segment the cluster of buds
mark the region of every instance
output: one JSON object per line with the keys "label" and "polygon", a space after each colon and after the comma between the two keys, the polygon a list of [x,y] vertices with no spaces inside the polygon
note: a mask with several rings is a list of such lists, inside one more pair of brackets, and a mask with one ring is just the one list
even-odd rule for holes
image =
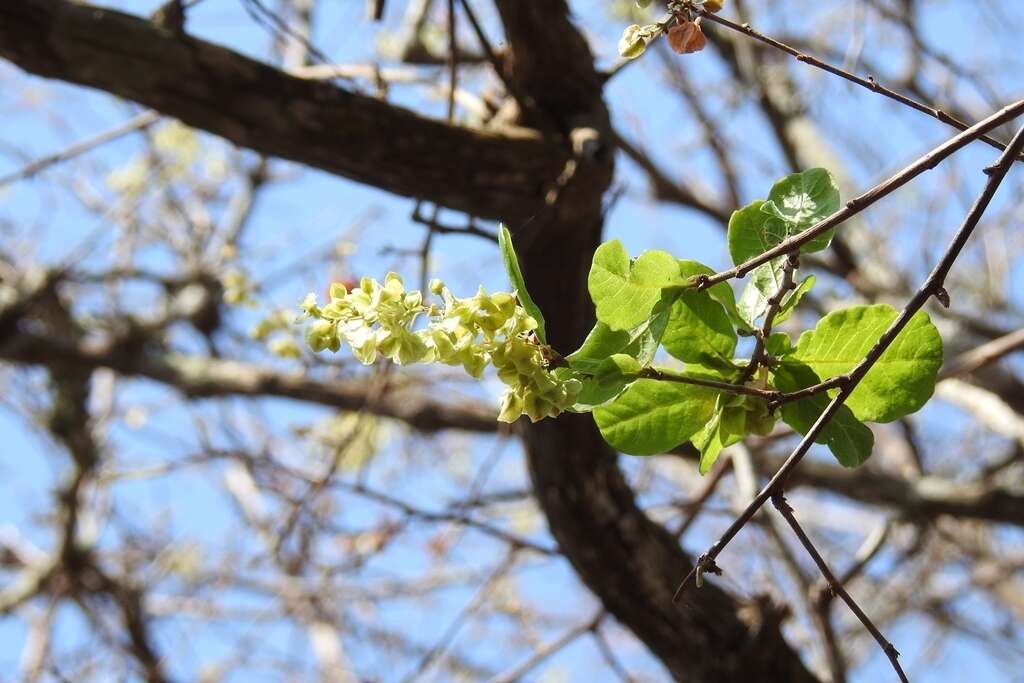
{"label": "cluster of buds", "polygon": [[[313,351],[338,351],[343,343],[349,346],[357,359],[364,364],[372,364],[380,354],[401,365],[433,362],[462,367],[473,377],[480,378],[489,363],[496,368],[500,380],[508,387],[502,397],[499,421],[512,422],[525,413],[535,422],[545,417],[558,415],[574,403],[580,388],[578,380],[559,380],[548,371],[547,347],[539,343],[534,332],[538,323],[518,304],[515,294],[503,292],[487,294],[482,287],[474,297],[455,298],[441,280],[431,280],[430,291],[442,299],[443,305],[425,305],[422,292],[406,290],[400,276],[388,272],[383,284],[372,278],[362,278],[358,286],[350,291],[340,283],[331,285],[329,302],[322,307],[317,304],[315,293],[308,295],[302,306],[302,319],[315,319],[306,332],[306,342]],[[419,329],[413,328],[422,315],[428,323]]]}

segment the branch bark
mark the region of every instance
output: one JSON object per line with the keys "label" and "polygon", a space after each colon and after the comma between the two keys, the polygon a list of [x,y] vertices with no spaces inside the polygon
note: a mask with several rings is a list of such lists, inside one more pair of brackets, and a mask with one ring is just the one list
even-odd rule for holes
{"label": "branch bark", "polygon": [[372,97],[349,92],[331,84],[297,78],[228,49],[185,35],[178,35],[132,15],[63,0],[24,0],[0,4],[0,55],[27,72],[103,90],[140,103],[257,152],[288,159],[400,195],[419,198],[482,217],[518,221],[537,213],[546,191],[564,165],[567,154],[560,144],[527,129],[508,128],[499,133],[448,125]]}

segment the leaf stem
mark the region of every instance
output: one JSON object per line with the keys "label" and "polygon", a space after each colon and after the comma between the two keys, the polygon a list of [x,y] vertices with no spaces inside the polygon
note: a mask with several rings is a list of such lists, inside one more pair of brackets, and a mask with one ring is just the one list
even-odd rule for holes
{"label": "leaf stem", "polygon": [[850,380],[850,376],[844,374],[820,382],[811,386],[795,391],[781,394],[777,399],[770,401],[768,407],[769,411],[773,411],[784,404],[810,397],[834,388],[843,388]]}
{"label": "leaf stem", "polygon": [[765,343],[771,332],[775,319],[779,312],[786,294],[796,288],[794,273],[799,266],[799,255],[795,252],[788,255],[783,266],[783,279],[775,293],[768,300],[768,308],[761,328],[755,330],[755,346],[748,364],[740,378],[739,383],[745,383],[753,377],[759,367],[768,363],[768,357],[765,351]]}
{"label": "leaf stem", "polygon": [[777,390],[762,389],[745,385],[706,379],[667,372],[651,367],[645,367],[639,373],[640,378],[699,386],[715,389],[726,393],[751,396],[763,399],[770,402],[782,399],[786,396]]}

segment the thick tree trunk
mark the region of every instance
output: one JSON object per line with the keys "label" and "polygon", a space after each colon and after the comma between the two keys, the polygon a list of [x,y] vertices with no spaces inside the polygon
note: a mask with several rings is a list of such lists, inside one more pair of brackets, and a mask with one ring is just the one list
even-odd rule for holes
{"label": "thick tree trunk", "polygon": [[[778,631],[785,612],[763,600],[743,607],[713,584],[690,593],[684,605],[674,605],[671,598],[677,581],[693,566],[672,536],[637,507],[634,496],[617,465],[617,456],[602,438],[590,416],[567,414],[523,428],[524,438],[534,490],[559,546],[579,575],[612,614],[643,641],[679,681],[717,683],[728,681],[816,681]],[[533,3],[499,0],[498,7],[505,25],[510,49],[508,75],[538,106],[547,121],[555,121],[570,140],[585,126],[597,132],[599,143],[584,154],[579,147],[552,206],[518,230],[526,242],[520,254],[530,292],[547,316],[548,341],[562,353],[576,348],[593,324],[593,308],[585,285],[591,257],[601,240],[603,225],[603,197],[614,177],[607,112],[593,59],[580,33],[572,26],[564,0]]]}

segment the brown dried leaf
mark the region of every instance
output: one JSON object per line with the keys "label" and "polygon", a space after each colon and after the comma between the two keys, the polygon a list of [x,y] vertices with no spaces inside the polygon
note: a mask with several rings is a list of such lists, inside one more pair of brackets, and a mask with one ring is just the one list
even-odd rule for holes
{"label": "brown dried leaf", "polygon": [[706,46],[706,39],[700,27],[700,18],[695,21],[686,21],[678,24],[669,30],[667,36],[670,46],[675,52],[682,54],[686,54],[700,51]]}

